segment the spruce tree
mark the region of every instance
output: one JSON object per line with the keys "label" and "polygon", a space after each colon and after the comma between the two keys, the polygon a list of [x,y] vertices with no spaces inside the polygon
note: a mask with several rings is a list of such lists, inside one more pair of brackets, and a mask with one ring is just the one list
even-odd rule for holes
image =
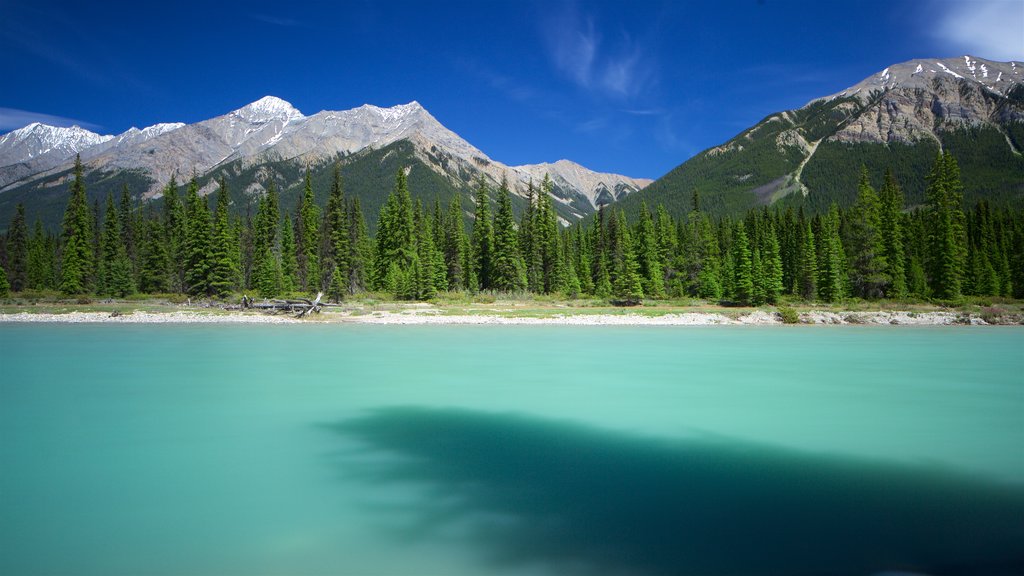
{"label": "spruce tree", "polygon": [[959,175],[959,169],[953,156],[947,152],[939,155],[927,179],[928,183],[926,191],[928,222],[928,274],[933,294],[939,298],[954,300],[960,297],[966,265],[966,230],[962,208],[962,186]]}
{"label": "spruce tree", "polygon": [[754,298],[753,268],[752,255],[747,234],[743,222],[737,222],[734,230],[731,251],[733,270],[732,294],[733,300],[743,305],[750,305]]}
{"label": "spruce tree", "polygon": [[[347,204],[345,198],[341,178],[340,167],[336,164],[334,168],[331,190],[327,202],[323,234],[327,243],[326,257],[323,265],[330,275],[328,282],[331,287],[332,295],[339,299],[348,292],[350,273],[350,262],[351,250],[350,246],[351,234]],[[340,292],[335,292],[335,275],[338,275],[338,286],[344,289]]]}
{"label": "spruce tree", "polygon": [[164,206],[163,210],[165,243],[169,267],[168,271],[170,291],[183,293],[187,291],[187,287],[185,279],[185,271],[187,260],[185,243],[187,224],[186,209],[178,197],[176,177],[172,175],[170,180],[163,190]]}
{"label": "spruce tree", "polygon": [[229,294],[235,288],[238,274],[237,259],[237,245],[234,230],[229,218],[229,198],[226,181],[222,178],[219,185],[211,241],[208,280],[209,293],[218,297],[223,297]]}
{"label": "spruce tree", "polygon": [[354,293],[368,289],[371,284],[371,265],[373,258],[373,243],[369,235],[359,199],[355,196],[349,204],[349,256],[348,260],[349,274],[347,288],[350,293]]}
{"label": "spruce tree", "polygon": [[135,284],[130,262],[127,255],[127,251],[123,241],[120,218],[120,214],[115,208],[112,195],[108,193],[103,228],[100,244],[99,271],[97,286],[97,290],[99,294],[123,297],[135,292]]}
{"label": "spruce tree", "polygon": [[284,293],[291,293],[295,291],[297,287],[297,275],[298,265],[296,259],[296,243],[291,218],[286,215],[281,237],[281,291]]}
{"label": "spruce tree", "polygon": [[542,286],[543,281],[542,274],[543,261],[539,247],[535,241],[534,226],[536,220],[535,215],[537,204],[537,193],[531,178],[528,185],[526,206],[523,212],[519,229],[520,236],[519,243],[523,261],[526,268],[527,282],[527,288],[530,292],[539,293],[543,291]]}
{"label": "spruce tree", "polygon": [[902,213],[904,206],[904,200],[903,195],[890,170],[886,170],[884,178],[883,186],[880,192],[880,209],[881,241],[883,254],[886,267],[884,272],[890,283],[885,295],[888,298],[904,298],[907,294],[905,251],[903,239]]}
{"label": "spruce tree", "polygon": [[28,285],[29,289],[41,290],[54,288],[54,275],[52,238],[45,232],[41,221],[36,220],[32,237],[29,246],[28,269]]}
{"label": "spruce tree", "polygon": [[412,204],[404,169],[400,167],[396,175],[395,185],[379,215],[376,239],[374,270],[378,289],[393,291],[393,287],[384,285],[391,283],[384,280],[395,275],[391,271],[392,263],[401,271],[409,271],[417,251]]}
{"label": "spruce tree", "polygon": [[761,259],[763,288],[762,292],[766,303],[776,304],[783,291],[783,270],[781,248],[776,228],[773,222],[769,220],[766,224],[764,238],[761,249]]}
{"label": "spruce tree", "polygon": [[533,232],[534,258],[539,259],[540,275],[539,285],[544,293],[551,293],[558,289],[562,281],[562,274],[559,244],[559,227],[557,214],[553,207],[551,198],[553,185],[549,175],[545,174],[537,200],[537,205],[534,215]]}
{"label": "spruce tree", "polygon": [[617,211],[614,218],[612,259],[615,276],[613,283],[613,294],[617,300],[627,305],[638,304],[644,296],[639,268],[635,254],[630,232],[623,211]]}
{"label": "spruce tree", "polygon": [[185,282],[188,293],[192,295],[210,295],[209,281],[211,262],[211,216],[206,197],[199,197],[198,192],[198,184],[194,174],[187,188],[185,206],[186,211],[184,248],[185,256]]}
{"label": "spruce tree", "polygon": [[142,221],[139,280],[138,286],[141,292],[148,293],[159,293],[168,291],[168,257],[164,229],[160,222],[154,215],[150,214],[148,218]]}
{"label": "spruce tree", "polygon": [[482,177],[480,177],[476,197],[476,208],[471,236],[472,253],[474,260],[474,274],[480,289],[487,290],[492,288],[492,276],[494,241],[493,225],[490,214],[488,187]]}
{"label": "spruce tree", "polygon": [[315,202],[310,173],[308,166],[305,174],[303,195],[297,210],[297,216],[295,233],[297,247],[298,281],[302,290],[308,292],[315,292],[321,289],[320,282],[321,277],[319,263],[320,241],[319,225],[320,219],[320,210]]}
{"label": "spruce tree", "polygon": [[664,281],[659,248],[655,233],[654,222],[647,207],[646,202],[642,202],[638,224],[636,230],[636,243],[641,277],[643,282],[644,293],[651,298],[663,298],[665,294]]}
{"label": "spruce tree", "polygon": [[458,291],[466,288],[466,277],[464,265],[465,256],[464,249],[467,242],[463,221],[461,204],[462,200],[459,194],[452,197],[444,223],[445,227],[443,244],[442,248],[447,269],[448,289],[452,291]]}
{"label": "spruce tree", "polygon": [[137,223],[137,213],[133,208],[129,188],[126,183],[122,188],[119,207],[119,220],[121,227],[121,239],[126,251],[126,255],[131,265],[132,274],[133,280],[137,278],[139,265],[139,253]]}
{"label": "spruce tree", "polygon": [[839,230],[840,226],[840,218],[837,205],[833,204],[827,216],[821,220],[821,233],[817,236],[819,240],[818,287],[818,295],[824,302],[832,302],[842,299],[846,294],[846,256],[841,242]]}
{"label": "spruce tree", "polygon": [[849,212],[849,237],[850,279],[855,295],[867,299],[883,298],[891,281],[886,272],[888,265],[885,259],[885,250],[882,223],[882,205],[876,192],[869,182],[867,168],[862,166],[858,190],[857,200]]}
{"label": "spruce tree", "polygon": [[93,237],[94,217],[88,206],[80,158],[76,155],[72,183],[70,187],[70,198],[63,218],[61,272],[60,290],[66,294],[80,294],[91,290],[90,279],[94,265]]}
{"label": "spruce tree", "polygon": [[818,276],[817,263],[817,252],[815,239],[810,222],[804,221],[802,211],[798,224],[803,230],[799,237],[800,249],[798,264],[795,282],[795,293],[805,300],[813,300],[817,293],[817,280]]}
{"label": "spruce tree", "polygon": [[24,291],[28,286],[29,250],[29,242],[24,203],[18,203],[15,214],[8,229],[6,243],[8,271],[8,280],[11,290],[15,292]]}
{"label": "spruce tree", "polygon": [[0,298],[6,298],[10,296],[10,288],[4,266],[0,265]]}
{"label": "spruce tree", "polygon": [[518,245],[518,235],[515,225],[507,183],[504,178],[497,194],[498,209],[495,215],[493,230],[494,234],[493,255],[491,267],[491,287],[496,290],[507,292],[514,292],[524,290],[527,282],[525,268]]}

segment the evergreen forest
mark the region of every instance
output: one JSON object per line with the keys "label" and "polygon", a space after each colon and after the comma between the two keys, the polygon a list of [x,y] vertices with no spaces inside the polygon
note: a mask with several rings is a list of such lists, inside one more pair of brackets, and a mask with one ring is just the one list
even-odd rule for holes
{"label": "evergreen forest", "polygon": [[282,206],[272,182],[252,213],[239,218],[230,210],[227,183],[221,180],[217,193],[202,197],[194,177],[181,195],[173,178],[159,200],[138,204],[126,186],[119,198],[108,196],[103,204],[88,202],[80,164],[77,160],[59,235],[51,233],[38,221],[29,227],[21,204],[0,241],[0,295],[54,291],[71,296],[127,297],[136,294],[185,294],[193,297],[226,299],[246,294],[267,298],[322,292],[334,302],[365,291],[400,300],[427,300],[446,292],[558,295],[563,298],[594,297],[622,305],[667,298],[695,298],[730,305],[762,305],[787,300],[834,302],[849,298],[957,302],[968,296],[1024,298],[1024,210],[994,209],[983,199],[965,208],[964,187],[956,159],[949,153],[938,153],[924,183],[925,202],[908,211],[897,177],[887,170],[877,191],[866,168],[862,168],[855,202],[847,209],[832,207],[811,217],[797,207],[753,208],[741,217],[714,218],[702,208],[699,190],[691,190],[689,213],[677,220],[660,204],[652,211],[645,203],[632,220],[614,204],[602,207],[593,219],[563,228],[552,204],[550,179],[531,186],[518,215],[505,182],[494,189],[480,181],[472,198],[453,197],[448,204],[413,202],[404,170],[398,168],[392,188],[377,214],[372,238],[358,198],[346,198],[339,168],[335,168],[323,206],[307,172],[304,189],[295,206]]}

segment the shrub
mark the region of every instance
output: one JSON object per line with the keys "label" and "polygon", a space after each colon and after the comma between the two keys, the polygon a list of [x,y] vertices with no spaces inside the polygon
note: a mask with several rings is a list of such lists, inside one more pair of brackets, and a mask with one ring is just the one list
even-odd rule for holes
{"label": "shrub", "polygon": [[796,324],[800,323],[800,317],[798,312],[794,308],[786,306],[779,306],[777,309],[783,323],[786,324]]}

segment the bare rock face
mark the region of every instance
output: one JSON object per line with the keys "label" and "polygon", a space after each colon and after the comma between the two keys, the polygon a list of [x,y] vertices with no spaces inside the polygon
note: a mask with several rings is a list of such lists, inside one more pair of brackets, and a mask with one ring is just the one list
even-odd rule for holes
{"label": "bare rock face", "polygon": [[[413,142],[417,157],[438,174],[463,187],[479,176],[493,186],[505,180],[513,193],[525,196],[532,181],[538,191],[545,174],[552,178],[552,197],[568,206],[570,213],[581,218],[598,207],[645,187],[650,180],[594,172],[570,161],[512,167],[493,160],[440,123],[417,102],[386,108],[368,105],[345,111],[323,111],[307,117],[285,101],[270,95],[227,114],[191,125],[163,124],[140,130],[134,128],[116,137],[99,135],[91,145],[77,145],[88,170],[138,170],[150,177],[152,185],[145,195],[155,198],[171,177],[186,178],[194,172],[201,176],[231,162],[248,168],[269,162],[288,161],[310,164],[371,149],[379,149],[399,141]],[[23,166],[5,179],[0,167],[0,192],[10,184],[44,178],[67,168],[72,152],[43,165]],[[258,193],[262,187],[253,185],[251,192]],[[0,160],[5,158],[0,144]]]}
{"label": "bare rock face", "polygon": [[855,98],[862,107],[831,139],[839,142],[910,143],[925,139],[936,139],[935,131],[969,127],[996,125],[1024,121],[1024,106],[1007,104],[1009,94],[1024,82],[1024,64],[1016,62],[996,62],[968,56],[961,58],[933,60],[913,60],[892,66],[827,99]]}
{"label": "bare rock face", "polygon": [[38,172],[59,166],[82,151],[112,140],[113,136],[100,135],[75,125],[69,128],[49,126],[37,122],[4,135],[0,139],[0,187]]}

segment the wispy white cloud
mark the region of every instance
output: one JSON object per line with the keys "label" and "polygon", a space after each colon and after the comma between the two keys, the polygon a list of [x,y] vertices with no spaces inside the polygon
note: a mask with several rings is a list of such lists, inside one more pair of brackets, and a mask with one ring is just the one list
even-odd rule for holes
{"label": "wispy white cloud", "polygon": [[952,1],[947,0],[933,3],[941,15],[933,33],[935,38],[957,51],[988,59],[1002,61],[1013,60],[1024,61],[1024,0],[990,0]]}
{"label": "wispy white cloud", "polygon": [[652,58],[630,34],[622,33],[612,40],[606,40],[598,29],[592,16],[583,15],[572,5],[567,5],[564,10],[548,17],[543,30],[550,58],[557,70],[578,86],[605,96],[620,99],[629,99],[642,92],[653,80],[655,68]]}
{"label": "wispy white cloud", "polygon": [[11,108],[0,107],[0,131],[7,131],[23,127],[34,122],[38,122],[52,126],[67,127],[75,125],[92,130],[96,130],[102,127],[95,124],[76,119],[42,113],[35,112]]}

